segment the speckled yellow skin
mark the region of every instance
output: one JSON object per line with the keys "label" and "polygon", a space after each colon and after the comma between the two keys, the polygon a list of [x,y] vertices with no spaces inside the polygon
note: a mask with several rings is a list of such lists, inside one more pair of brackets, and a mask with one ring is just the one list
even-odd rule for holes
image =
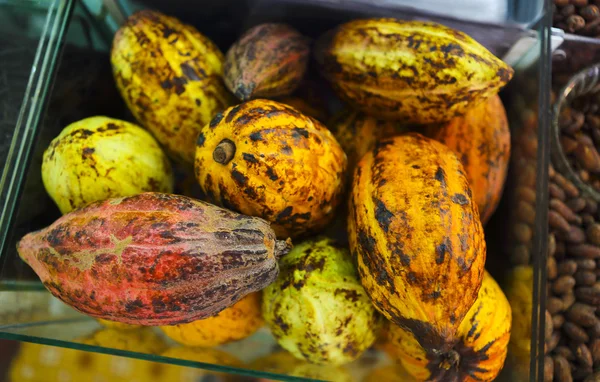
{"label": "speckled yellow skin", "polygon": [[429,347],[442,351],[451,345],[458,327],[477,297],[483,276],[486,253],[483,230],[462,165],[454,153],[442,144],[416,133],[407,134],[382,140],[359,163],[355,172],[350,203],[348,230],[350,247],[356,260],[362,283],[374,304],[388,319],[411,330]]}
{"label": "speckled yellow skin", "polygon": [[248,295],[230,307],[220,312],[216,315],[202,320],[198,320],[191,323],[171,326],[162,326],[161,328],[164,333],[172,339],[181,344],[187,346],[211,347],[234,341],[240,340],[249,336],[261,327],[263,323],[260,306],[260,293],[256,292]]}
{"label": "speckled yellow skin", "polygon": [[153,354],[158,354],[165,350],[167,346],[163,339],[159,336],[150,328],[143,328],[136,330],[131,330],[125,331],[106,328],[95,332],[89,336],[77,341],[84,344],[115,349]]}
{"label": "speckled yellow skin", "polygon": [[340,365],[356,359],[375,341],[380,322],[379,317],[360,283],[351,259],[346,249],[335,247],[333,240],[326,238],[320,238],[301,243],[280,260],[280,274],[277,281],[264,289],[262,309],[263,316],[280,345],[298,358],[317,364]]}
{"label": "speckled yellow skin", "polygon": [[128,196],[146,192],[173,193],[173,175],[170,162],[152,135],[140,127],[124,121],[101,116],[97,116],[84,119],[67,126],[51,143],[44,153],[41,170],[44,187],[64,215],[91,202],[116,197]]}
{"label": "speckled yellow skin", "polygon": [[98,322],[107,328],[111,329],[120,330],[135,330],[143,327],[140,325],[135,325],[129,324],[113,321],[102,319],[97,319]]}
{"label": "speckled yellow skin", "polygon": [[499,286],[491,276],[486,271],[477,299],[460,325],[456,337],[457,341],[452,350],[457,356],[457,364],[450,366],[448,353],[444,354],[435,354],[429,349],[422,347],[418,339],[410,332],[396,325],[391,325],[389,331],[389,345],[385,348],[392,357],[400,361],[406,370],[418,380],[437,381],[461,381],[470,382],[493,381],[503,367],[507,354],[511,328],[511,307],[507,299]]}
{"label": "speckled yellow skin", "polygon": [[406,21],[388,18],[356,20],[343,24],[321,37],[315,48],[316,58],[324,75],[333,85],[340,97],[358,108],[379,118],[393,118],[412,123],[429,123],[445,121],[465,112],[467,107],[497,93],[512,77],[513,70],[490,52],[466,34],[432,22]]}
{"label": "speckled yellow skin", "polygon": [[[283,375],[287,375],[295,377],[340,382],[354,382],[355,380],[347,370],[340,366],[311,364],[303,360],[298,359],[286,351],[281,351],[256,360],[250,365],[251,369]],[[259,379],[258,382],[270,382],[273,380],[267,379]]]}
{"label": "speckled yellow skin", "polygon": [[[235,106],[218,115],[202,129],[197,142],[195,169],[196,176],[203,191],[211,202],[247,215],[260,217],[272,223],[272,227],[279,238],[297,237],[307,233],[319,231],[333,219],[335,209],[341,200],[346,162],[346,155],[329,130],[316,120],[302,114],[294,108],[274,101],[257,99]],[[216,147],[226,138],[235,145],[235,153],[231,160],[225,164],[218,163],[213,157]]]}
{"label": "speckled yellow skin", "polygon": [[215,44],[191,26],[155,11],[143,10],[133,14],[117,32],[113,41],[111,56],[114,77],[120,92],[127,105],[140,124],[149,129],[172,157],[191,166],[194,159],[194,143],[201,128],[208,123],[215,113],[224,109],[232,103],[234,98],[226,89],[222,80],[224,56]]}
{"label": "speckled yellow skin", "polygon": [[351,179],[357,163],[364,155],[375,147],[376,142],[380,139],[402,134],[410,129],[406,126],[397,121],[381,120],[360,112],[346,109],[337,114],[327,126],[334,134],[347,156],[348,160],[348,173]]}

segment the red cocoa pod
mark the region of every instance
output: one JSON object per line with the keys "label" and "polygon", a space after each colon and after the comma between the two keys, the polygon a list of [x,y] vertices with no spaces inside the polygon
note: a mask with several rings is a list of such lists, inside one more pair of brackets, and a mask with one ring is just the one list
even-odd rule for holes
{"label": "red cocoa pod", "polygon": [[265,23],[254,27],[249,30],[235,43],[231,47],[227,53],[224,68],[224,78],[226,86],[238,99],[245,101],[254,98],[289,95],[298,87],[305,73],[310,54],[309,40],[287,24],[271,23]]}
{"label": "red cocoa pod", "polygon": [[274,233],[267,222],[261,219],[242,215],[184,196],[155,193],[145,193],[129,197],[110,199],[94,203],[65,215],[45,229],[26,235],[18,244],[18,252],[22,259],[32,267],[48,290],[55,296],[78,311],[94,317],[131,324],[154,326],[186,323],[212,316],[233,304],[249,293],[261,290],[275,280],[278,274],[277,258],[287,252],[292,244],[288,241],[277,241]]}

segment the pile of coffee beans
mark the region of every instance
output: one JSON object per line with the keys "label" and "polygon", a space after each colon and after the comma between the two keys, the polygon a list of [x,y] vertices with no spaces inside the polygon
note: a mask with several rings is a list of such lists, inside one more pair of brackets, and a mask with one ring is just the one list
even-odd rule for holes
{"label": "pile of coffee beans", "polygon": [[598,279],[600,275],[600,210],[597,202],[582,195],[577,187],[551,167],[550,171],[549,198],[550,196],[548,219],[550,229],[548,246],[547,273],[548,278],[545,329],[546,344],[545,381],[600,381],[600,372],[596,371],[600,366],[600,309],[600,283]]}
{"label": "pile of coffee beans", "polygon": [[553,16],[553,26],[562,29],[566,32],[587,36],[594,37],[600,36],[600,0],[554,0],[552,8]]}
{"label": "pile of coffee beans", "polygon": [[561,146],[571,166],[575,170],[581,181],[591,186],[600,193],[600,154],[598,150],[600,149],[600,93],[593,93],[590,95],[582,96],[574,100],[570,106],[563,108],[559,117],[560,137]]}

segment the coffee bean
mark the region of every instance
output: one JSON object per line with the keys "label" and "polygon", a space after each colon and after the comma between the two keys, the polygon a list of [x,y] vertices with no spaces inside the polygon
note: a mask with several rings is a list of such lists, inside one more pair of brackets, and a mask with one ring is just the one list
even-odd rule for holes
{"label": "coffee bean", "polygon": [[573,260],[567,260],[560,262],[557,267],[558,273],[560,275],[573,275],[576,273],[577,269],[577,263]]}
{"label": "coffee bean", "polygon": [[545,313],[545,337],[546,341],[550,340],[554,329],[553,326],[552,316],[548,310],[546,310]]}
{"label": "coffee bean", "polygon": [[513,251],[511,255],[511,262],[516,265],[528,265],[530,262],[530,254],[529,250],[526,245],[522,244],[516,246]]}
{"label": "coffee bean", "polygon": [[548,279],[553,280],[557,277],[558,273],[558,270],[556,261],[554,257],[548,257],[547,262],[547,277]]}
{"label": "coffee bean", "polygon": [[548,220],[550,227],[551,227],[555,229],[564,233],[568,233],[570,229],[570,226],[566,219],[556,211],[550,210],[548,213]]}
{"label": "coffee bean", "polygon": [[575,302],[576,301],[576,297],[572,290],[570,290],[562,296],[563,304],[563,308],[564,310],[568,310]]}
{"label": "coffee bean", "polygon": [[593,365],[593,361],[591,352],[585,344],[581,343],[581,344],[577,345],[574,350],[575,356],[578,362],[587,369],[591,369]]}
{"label": "coffee bean", "polygon": [[593,245],[585,244],[577,244],[575,245],[569,245],[567,248],[567,253],[571,256],[582,257],[593,259],[600,257],[600,248]]}
{"label": "coffee bean", "polygon": [[583,366],[580,364],[576,367],[571,367],[572,371],[572,378],[575,380],[580,380],[587,377],[588,376],[593,373],[593,369],[590,367]]}
{"label": "coffee bean", "polygon": [[583,327],[590,327],[596,324],[598,320],[595,315],[596,308],[583,303],[575,302],[568,311],[566,316],[568,320],[574,323]]}
{"label": "coffee bean", "polygon": [[600,364],[600,338],[596,338],[591,341],[589,345],[589,348],[592,355],[593,363],[596,366]]}
{"label": "coffee bean", "polygon": [[592,215],[596,213],[598,209],[598,205],[597,202],[591,199],[586,199],[586,206],[584,209],[584,211]]}
{"label": "coffee bean", "polygon": [[596,324],[589,328],[588,327],[588,332],[592,339],[593,338],[600,338],[600,322],[599,320]]}
{"label": "coffee bean", "polygon": [[559,186],[554,183],[550,182],[552,183],[549,183],[549,193],[551,197],[559,199],[563,201],[566,199],[565,191],[559,187]]}
{"label": "coffee bean", "polygon": [[552,284],[552,291],[557,294],[560,295],[564,294],[573,289],[575,285],[575,280],[572,276],[568,275],[562,275],[557,278]]}
{"label": "coffee bean", "polygon": [[556,248],[555,257],[557,260],[563,257],[566,253],[566,248],[565,243],[561,241],[557,241],[556,244]]}
{"label": "coffee bean", "polygon": [[588,183],[590,180],[590,175],[588,171],[584,169],[581,169],[578,173],[578,175],[581,181],[585,182],[583,183]]}
{"label": "coffee bean", "polygon": [[586,230],[586,235],[590,243],[594,244],[595,245],[600,246],[600,224],[598,223],[593,223],[588,226]]}
{"label": "coffee bean", "polygon": [[597,278],[595,272],[582,270],[583,271],[578,271],[574,276],[576,281],[576,285],[579,286],[591,286],[595,283]]}
{"label": "coffee bean", "polygon": [[[573,223],[577,218],[577,214],[572,211],[564,202],[558,199],[554,198],[549,201],[550,208],[557,212],[567,221]],[[535,211],[533,211],[534,217],[535,219]],[[520,209],[520,203],[519,206]]]}
{"label": "coffee bean", "polygon": [[594,270],[596,267],[596,261],[593,259],[583,258],[575,259],[575,260],[578,266],[578,270]]}
{"label": "coffee bean", "polygon": [[545,344],[546,346],[546,353],[549,353],[556,348],[561,339],[561,332],[559,331],[554,331],[550,340]]}
{"label": "coffee bean", "polygon": [[569,196],[569,198],[576,198],[580,196],[580,194],[579,190],[572,182],[567,179],[562,175],[558,173],[556,173],[554,180],[555,184],[559,186],[562,190],[564,190],[566,196]]}
{"label": "coffee bean", "polygon": [[558,345],[553,351],[554,354],[557,355],[561,356],[570,361],[576,360],[575,359],[575,355],[573,350],[567,346],[562,345]]}
{"label": "coffee bean", "polygon": [[554,3],[557,7],[563,7],[568,5],[569,4],[569,0],[554,0],[553,4]]}
{"label": "coffee bean", "polygon": [[[566,156],[572,153],[576,150],[578,144],[579,143],[575,140],[563,135],[560,139],[562,149]],[[558,15],[555,16],[560,16],[562,19],[562,16]]]}
{"label": "coffee bean", "polygon": [[600,381],[600,371],[597,371],[592,374],[588,375],[583,381],[584,382],[596,382]]}
{"label": "coffee bean", "polygon": [[553,381],[554,367],[554,363],[552,357],[548,356],[545,356],[544,361],[544,382],[551,382]]}
{"label": "coffee bean", "polygon": [[586,237],[585,233],[582,229],[575,225],[571,225],[569,231],[565,232],[557,232],[557,236],[561,239],[570,243],[576,244],[580,244],[585,242]]}
{"label": "coffee bean", "polygon": [[[530,204],[524,201],[520,201],[517,206],[517,215],[518,219],[522,221],[531,225],[535,224],[535,216],[536,216],[534,207]],[[558,199],[554,199],[561,203]],[[578,215],[573,214],[574,217]],[[559,212],[561,211],[556,211]]]}
{"label": "coffee bean", "polygon": [[569,321],[568,321],[563,324],[562,329],[567,336],[572,340],[578,343],[584,343],[589,341],[589,337],[587,333],[579,326]]}
{"label": "coffee bean", "polygon": [[548,254],[551,258],[556,252],[556,239],[554,234],[552,233],[551,232],[548,236]]}
{"label": "coffee bean", "polygon": [[570,0],[570,3],[574,5],[579,8],[584,7],[587,5],[588,5],[588,0]]}
{"label": "coffee bean", "polygon": [[600,155],[596,149],[592,146],[585,144],[579,143],[578,147],[574,152],[574,156],[583,168],[584,169],[590,172],[600,172]]}
{"label": "coffee bean", "polygon": [[586,204],[586,203],[585,199],[581,198],[574,198],[576,199],[571,199],[567,202],[566,203],[569,208],[574,212],[577,213],[581,211],[585,208]]}
{"label": "coffee bean", "polygon": [[566,320],[564,316],[560,314],[557,314],[552,317],[554,331],[560,329]]}
{"label": "coffee bean", "polygon": [[588,226],[595,223],[595,221],[594,217],[590,214],[585,213],[581,215],[583,225]]}
{"label": "coffee bean", "polygon": [[560,14],[564,17],[562,18],[566,18],[574,14],[575,14],[576,10],[575,6],[571,4],[569,4],[561,9],[560,12]]}
{"label": "coffee bean", "polygon": [[[524,201],[533,205],[535,204],[536,198],[535,190],[531,188],[527,187],[522,187],[521,185],[516,191],[516,199],[519,200]],[[584,204],[585,206],[585,202],[584,200]]]}
{"label": "coffee bean", "polygon": [[600,10],[597,6],[593,5],[588,5],[580,10],[579,13],[586,21],[590,21],[599,17],[600,17]]}
{"label": "coffee bean", "polygon": [[595,286],[588,287],[584,286],[583,287],[579,287],[575,289],[575,295],[577,299],[585,303],[593,305],[600,305],[600,289]]}
{"label": "coffee bean", "polygon": [[571,370],[567,359],[559,355],[557,355],[553,357],[554,359],[554,379],[559,382],[572,382],[573,380],[571,374]]}
{"label": "coffee bean", "polygon": [[522,243],[529,243],[531,240],[533,234],[531,229],[527,224],[521,223],[516,223],[513,227],[513,233],[517,241],[518,241]]}

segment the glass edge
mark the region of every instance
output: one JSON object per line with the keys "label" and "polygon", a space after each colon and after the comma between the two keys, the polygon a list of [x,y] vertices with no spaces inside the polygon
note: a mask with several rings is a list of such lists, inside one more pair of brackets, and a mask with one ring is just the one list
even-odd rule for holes
{"label": "glass edge", "polygon": [[25,170],[29,164],[30,154],[47,99],[47,95],[53,81],[57,66],[59,54],[74,6],[76,0],[54,0],[49,6],[44,31],[40,37],[31,72],[6,160],[0,180],[0,197],[4,196],[4,203],[1,207],[0,222],[0,261],[5,251],[6,241],[16,205],[22,186]]}
{"label": "glass edge", "polygon": [[546,0],[544,15],[540,23],[541,36],[542,40],[538,73],[539,88],[538,101],[538,127],[537,136],[538,142],[536,180],[536,208],[534,240],[533,289],[532,326],[530,362],[530,381],[534,382],[544,379],[545,336],[546,284],[546,262],[548,227],[548,187],[550,156],[550,133],[549,124],[551,119],[550,98],[551,72],[551,35],[552,15],[550,11],[550,0]]}
{"label": "glass edge", "polygon": [[321,381],[321,380],[277,374],[240,367],[234,367],[175,358],[152,354],[134,352],[130,351],[91,345],[81,343],[59,340],[55,340],[46,338],[13,333],[2,332],[0,326],[0,339],[20,341],[50,346],[57,346],[77,350],[138,359],[145,361],[156,362],[186,367],[191,367],[211,371],[238,375],[247,377],[264,378],[285,381]]}

